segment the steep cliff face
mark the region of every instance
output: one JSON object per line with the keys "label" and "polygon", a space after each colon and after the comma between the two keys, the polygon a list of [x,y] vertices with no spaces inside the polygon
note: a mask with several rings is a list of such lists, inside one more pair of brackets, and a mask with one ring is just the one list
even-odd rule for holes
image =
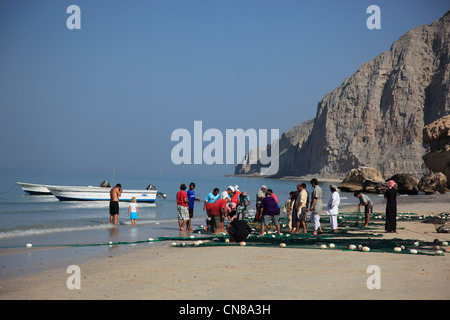
{"label": "steep cliff face", "polygon": [[[316,118],[301,124],[286,132],[280,139],[280,169],[277,176],[316,174],[323,176],[339,177],[355,167],[366,166],[378,168],[384,176],[391,176],[401,172],[420,177],[426,170],[422,157],[426,151],[422,141],[422,131],[424,126],[445,115],[450,114],[450,9],[442,18],[428,25],[420,26],[409,31],[392,44],[390,51],[383,52],[371,61],[363,64],[356,73],[344,80],[341,86],[326,95],[318,104]],[[257,173],[258,165],[253,165],[251,169],[245,163],[236,167],[235,173]]]}

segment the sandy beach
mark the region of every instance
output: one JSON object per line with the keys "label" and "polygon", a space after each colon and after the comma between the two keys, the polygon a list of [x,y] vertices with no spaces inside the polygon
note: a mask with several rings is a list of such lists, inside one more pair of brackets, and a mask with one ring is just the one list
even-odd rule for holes
{"label": "sandy beach", "polygon": [[[311,249],[247,246],[171,247],[171,241],[141,245],[74,263],[80,268],[80,289],[68,290],[67,281],[71,274],[67,273],[68,265],[54,266],[43,271],[26,273],[20,276],[0,280],[0,300],[75,300],[111,300],[115,299],[134,300],[146,299],[157,300],[294,300],[317,299],[343,300],[406,299],[446,300],[450,298],[450,252],[439,255],[423,255],[353,251],[334,249]],[[426,216],[450,211],[450,194],[441,194],[398,197],[398,212],[410,212]],[[418,220],[406,221],[398,220],[398,234],[385,234],[381,229],[373,232],[382,234],[383,240],[392,238],[431,241],[437,239],[450,242],[450,233],[437,233],[433,224],[425,224]],[[369,289],[367,283],[372,274],[367,268],[372,265],[379,266],[380,288]],[[329,224],[328,219],[321,219],[323,226],[327,228]],[[2,258],[7,258],[8,253],[3,253]]]}

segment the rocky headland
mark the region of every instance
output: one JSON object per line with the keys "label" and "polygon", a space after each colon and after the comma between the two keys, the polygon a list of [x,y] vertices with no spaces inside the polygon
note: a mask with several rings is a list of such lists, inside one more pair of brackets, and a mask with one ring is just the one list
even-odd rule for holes
{"label": "rocky headland", "polygon": [[[371,61],[363,64],[337,88],[323,97],[318,103],[316,117],[300,124],[282,134],[279,140],[279,172],[273,177],[300,176],[312,176],[343,179],[351,170],[361,167],[375,168],[384,177],[392,177],[399,174],[406,175],[419,183],[408,192],[415,193],[423,176],[430,173],[442,172],[444,176],[449,174],[449,164],[442,159],[442,149],[447,150],[445,154],[448,160],[448,132],[449,122],[446,120],[441,123],[447,135],[443,141],[423,139],[426,126],[450,114],[450,9],[442,18],[430,24],[417,27],[407,32],[392,44],[391,49],[380,54]],[[235,174],[258,175],[262,166],[258,164],[248,164],[248,154],[245,161],[235,167]],[[367,188],[382,188],[375,184]],[[445,167],[439,169],[435,166]]]}

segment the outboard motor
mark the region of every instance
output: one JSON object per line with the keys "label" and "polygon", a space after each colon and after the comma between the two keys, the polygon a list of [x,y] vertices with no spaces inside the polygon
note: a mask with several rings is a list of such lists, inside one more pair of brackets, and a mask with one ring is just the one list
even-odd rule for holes
{"label": "outboard motor", "polygon": [[104,180],[100,185],[100,187],[110,188],[111,187],[108,181]]}
{"label": "outboard motor", "polygon": [[[159,191],[157,191],[157,196],[163,199],[166,199],[166,194],[163,193]],[[157,190],[155,186],[151,184],[147,187],[147,190]]]}
{"label": "outboard motor", "polygon": [[159,191],[157,192],[157,196],[163,199],[166,199],[166,194],[163,193]]}

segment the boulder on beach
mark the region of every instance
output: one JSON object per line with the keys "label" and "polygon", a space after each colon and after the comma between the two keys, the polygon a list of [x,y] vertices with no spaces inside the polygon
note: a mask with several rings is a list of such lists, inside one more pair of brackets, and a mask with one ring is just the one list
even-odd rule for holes
{"label": "boulder on beach", "polygon": [[338,187],[341,190],[345,192],[350,192],[361,191],[375,193],[383,193],[387,188],[387,184],[384,180],[380,171],[375,168],[371,167],[364,167],[362,166],[355,169],[350,170],[350,171]]}
{"label": "boulder on beach", "polygon": [[400,194],[417,195],[419,191],[418,185],[420,181],[411,175],[404,173],[399,173],[386,180],[387,181],[391,180],[395,181],[397,185],[397,189]]}
{"label": "boulder on beach", "polygon": [[443,194],[446,192],[450,191],[447,187],[447,177],[441,172],[431,172],[424,176],[423,176],[418,185],[419,190],[424,192],[427,194],[432,194],[436,192]]}

